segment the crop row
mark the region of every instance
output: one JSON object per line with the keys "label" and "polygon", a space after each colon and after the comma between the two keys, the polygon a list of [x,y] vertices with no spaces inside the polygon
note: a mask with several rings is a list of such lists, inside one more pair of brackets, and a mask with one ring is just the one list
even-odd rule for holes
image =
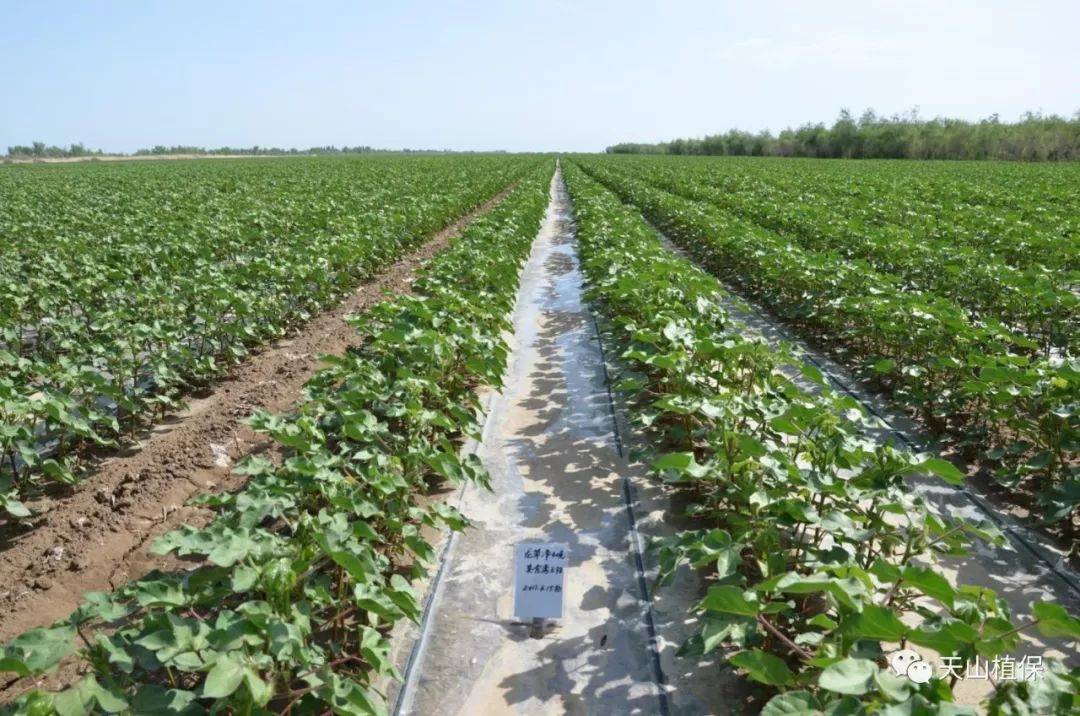
{"label": "crop row", "polygon": [[[918,456],[861,437],[863,416],[852,399],[831,394],[817,372],[762,342],[744,338],[721,308],[723,289],[717,280],[667,249],[639,214],[573,164],[566,169],[589,292],[619,358],[618,388],[626,394],[633,419],[653,452],[653,467],[663,479],[692,493],[691,510],[698,526],[665,541],[659,551],[662,584],[684,563],[707,573],[710,586],[695,613],[699,632],[683,649],[697,661],[718,656],[764,688],[762,714],[974,713],[954,703],[953,681],[936,677],[921,685],[883,669],[886,650],[912,644],[969,662],[1011,652],[1018,643],[1020,630],[1034,627],[1047,636],[1080,637],[1080,622],[1056,604],[1038,603],[1019,625],[991,589],[954,583],[941,574],[939,559],[964,554],[971,540],[1000,540],[987,526],[938,516],[904,482],[912,472],[932,472],[953,483],[963,480],[958,470],[940,458]],[[1039,684],[1016,682],[1003,685],[990,704],[991,713],[1026,713],[1023,708],[1075,709],[1080,673],[1057,664]],[[812,395],[791,377],[793,368],[823,387]]]}
{"label": "crop row", "polygon": [[[633,174],[656,186],[689,199],[709,202],[750,222],[782,234],[806,250],[833,252],[846,259],[865,261],[877,271],[897,277],[902,285],[946,298],[968,312],[973,321],[998,322],[1028,341],[1017,340],[1018,347],[1048,356],[1056,352],[1076,353],[1080,324],[1080,298],[1075,292],[1080,285],[1080,267],[1070,271],[1060,266],[1031,265],[1019,271],[983,247],[959,245],[953,237],[933,238],[918,226],[891,224],[870,226],[870,214],[876,204],[862,196],[852,200],[829,186],[800,187],[772,186],[758,181],[748,186],[712,165],[656,165]],[[1057,256],[1062,259],[1069,254],[1069,242],[1058,242]]]}
{"label": "crop row", "polygon": [[908,289],[893,277],[832,253],[807,251],[782,237],[708,203],[686,199],[614,170],[600,161],[580,161],[583,168],[637,208],[710,271],[761,302],[804,335],[831,347],[844,361],[864,371],[920,416],[926,425],[947,436],[970,458],[982,454],[996,469],[997,480],[1013,488],[1022,481],[1040,494],[1035,512],[1046,522],[1068,529],[1080,501],[1080,469],[1075,458],[1080,441],[1080,417],[1077,412],[1080,377],[1075,361],[1035,358],[1016,349],[1017,337],[999,325],[974,323],[962,309],[944,299]]}
{"label": "crop row", "polygon": [[733,159],[719,161],[675,158],[645,160],[692,173],[726,191],[752,190],[766,196],[776,194],[811,202],[827,197],[837,214],[832,218],[855,217],[869,228],[900,226],[929,241],[943,240],[999,257],[1019,269],[1039,265],[1051,268],[1080,269],[1080,250],[1074,240],[1080,229],[1080,192],[1076,188],[1079,176],[1075,165],[1027,165],[992,163],[860,162],[831,163],[811,161],[773,162]]}
{"label": "crop row", "polygon": [[532,159],[481,157],[213,163],[11,168],[0,177],[0,313],[0,513],[19,518],[30,514],[21,501],[44,480],[70,484],[76,482],[87,447],[110,445],[176,404],[184,391],[218,376],[260,343],[283,335],[450,221],[497,193],[535,164]]}
{"label": "crop row", "polygon": [[1077,167],[1065,163],[1053,167],[999,163],[968,163],[872,162],[864,172],[849,166],[816,165],[797,168],[787,182],[788,188],[800,184],[804,187],[834,186],[855,199],[865,197],[873,202],[875,213],[892,223],[916,227],[932,238],[945,238],[1002,255],[1018,267],[1038,263],[1052,265],[1061,257],[1068,255],[1076,268],[1077,252],[1072,248],[1063,249],[1080,228],[1080,219],[1077,215],[1080,193],[1076,188]]}
{"label": "crop row", "polygon": [[507,352],[502,336],[515,298],[518,276],[547,203],[550,167],[535,168],[492,213],[480,218],[424,268],[411,296],[386,301],[353,320],[363,344],[335,360],[308,384],[309,398],[294,415],[256,414],[251,422],[288,452],[281,465],[253,457],[237,468],[250,479],[240,492],[203,497],[218,514],[205,528],[184,527],[157,540],[154,551],[200,561],[189,571],[150,574],[110,594],[92,593],[68,621],[25,633],[3,647],[0,668],[23,676],[43,673],[74,657],[89,674],[61,692],[29,691],[7,709],[12,713],[267,713],[373,714],[384,711],[375,681],[396,674],[388,655],[388,633],[396,621],[419,618],[419,601],[411,585],[435,556],[423,527],[463,528],[465,518],[441,502],[424,498],[438,483],[488,482],[477,459],[459,457],[460,440],[479,431],[478,385],[500,385]]}

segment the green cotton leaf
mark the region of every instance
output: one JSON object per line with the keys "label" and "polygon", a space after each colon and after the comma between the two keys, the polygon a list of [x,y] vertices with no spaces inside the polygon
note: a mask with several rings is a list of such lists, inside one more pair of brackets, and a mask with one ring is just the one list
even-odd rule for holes
{"label": "green cotton leaf", "polygon": [[955,590],[949,582],[939,573],[928,568],[909,564],[903,571],[902,578],[904,586],[909,586],[945,604],[951,608],[955,597]]}
{"label": "green cotton leaf", "polygon": [[821,573],[806,575],[791,572],[783,575],[776,584],[776,589],[784,593],[805,594],[825,591],[832,595],[838,602],[853,610],[858,610],[866,593],[865,585],[853,578],[841,579]]}
{"label": "green cotton leaf", "polygon": [[456,455],[446,452],[439,452],[426,459],[426,463],[434,472],[450,481],[454,485],[460,485],[466,478],[459,459]]}
{"label": "green cotton leaf", "polygon": [[259,573],[257,569],[241,565],[234,568],[231,573],[230,586],[234,593],[242,594],[252,590],[258,579]]}
{"label": "green cotton leaf", "polygon": [[134,644],[153,652],[172,647],[176,641],[175,630],[167,629],[158,629],[143,636],[134,641]]}
{"label": "green cotton leaf", "polygon": [[808,361],[800,361],[797,366],[802,374],[804,376],[816,384],[823,387],[827,386],[826,378],[819,368]]}
{"label": "green cotton leaf", "polygon": [[85,686],[85,679],[69,688],[52,695],[52,708],[58,716],[88,716],[93,713],[94,700],[93,695],[89,693]]}
{"label": "green cotton leaf", "polygon": [[265,706],[273,695],[273,689],[252,667],[246,667],[243,672],[243,680],[254,702],[260,706]]}
{"label": "green cotton leaf", "polygon": [[867,693],[870,689],[878,669],[874,662],[867,659],[846,658],[825,668],[819,678],[819,685],[824,689],[837,693],[858,696]]}
{"label": "green cotton leaf", "polygon": [[782,415],[772,419],[769,424],[775,430],[780,433],[795,436],[799,436],[803,434],[803,429],[788,417]]}
{"label": "green cotton leaf", "polygon": [[435,501],[430,509],[432,513],[437,516],[440,521],[453,531],[462,531],[469,525],[469,521],[455,508],[443,502]]}
{"label": "green cotton leaf", "polygon": [[1069,479],[1060,484],[1044,488],[1039,497],[1039,502],[1046,509],[1039,523],[1046,524],[1051,524],[1064,519],[1080,505],[1080,479]]}
{"label": "green cotton leaf", "polygon": [[229,530],[215,537],[215,545],[206,556],[209,562],[222,567],[231,567],[244,559],[255,550],[257,546],[248,530],[242,529],[238,530]]}
{"label": "green cotton leaf", "polygon": [[197,695],[193,692],[175,689],[168,689],[155,684],[143,684],[133,696],[131,703],[132,712],[141,716],[175,716],[191,713],[199,711],[193,708]]}
{"label": "green cotton leaf", "polygon": [[741,620],[730,620],[726,618],[707,615],[702,619],[703,623],[700,634],[702,642],[703,654],[707,654],[726,641],[732,641],[736,643],[740,643],[747,630],[748,622]]}
{"label": "green cotton leaf", "polygon": [[210,671],[206,675],[206,679],[203,684],[202,695],[208,699],[225,699],[239,688],[244,678],[244,666],[239,659],[232,658],[232,654],[226,653],[219,656]]}
{"label": "green cotton leaf", "polygon": [[716,579],[722,579],[733,573],[741,561],[739,546],[733,544],[730,536],[725,530],[714,529],[700,534],[700,539],[694,539],[688,542],[684,548],[692,566],[696,568],[701,568],[712,562],[717,566]]}
{"label": "green cotton leaf", "polygon": [[707,611],[713,611],[755,617],[759,614],[759,605],[756,599],[747,599],[744,595],[744,591],[737,587],[729,585],[711,586],[700,606]]}
{"label": "green cotton leaf", "polygon": [[888,359],[883,359],[873,363],[873,370],[878,373],[890,373],[895,367],[895,361]]}
{"label": "green cotton leaf", "polygon": [[390,654],[390,642],[375,629],[364,626],[362,632],[360,650],[366,661],[375,669],[376,673],[389,675],[400,679]]}
{"label": "green cotton leaf", "polygon": [[746,671],[750,678],[761,683],[773,686],[784,686],[794,682],[794,676],[784,661],[778,657],[758,649],[737,653],[728,659],[731,664]]}
{"label": "green cotton leaf", "polygon": [[249,456],[239,462],[232,470],[233,474],[243,475],[251,477],[267,474],[272,474],[275,469],[274,463],[264,458],[255,456]]}
{"label": "green cotton leaf", "polygon": [[660,472],[671,471],[676,472],[683,476],[688,476],[694,478],[700,478],[707,474],[708,468],[696,462],[694,454],[690,452],[667,453],[652,462],[652,468]]}
{"label": "green cotton leaf", "polygon": [[[946,701],[937,701],[932,703],[922,695],[917,693],[904,700],[874,712],[874,716],[978,716],[981,712],[974,707],[961,705]],[[996,716],[1033,716],[1034,712],[1042,715],[1043,711],[1031,712],[1026,706],[1020,711],[1007,710],[1003,711],[994,710],[990,712]],[[935,696],[940,699],[940,691],[945,689],[937,689]],[[851,714],[856,712],[845,712]]]}
{"label": "green cotton leaf", "polygon": [[806,623],[812,626],[827,630],[835,629],[838,625],[837,622],[825,614],[817,614]]}
{"label": "green cotton leaf", "polygon": [[72,687],[59,693],[53,695],[53,707],[60,716],[80,716],[93,713],[119,713],[129,709],[128,702],[101,686],[92,675],[88,675]]}
{"label": "green cotton leaf", "polygon": [[401,609],[386,590],[363,584],[356,584],[353,591],[355,603],[360,608],[378,615],[383,619],[392,623],[399,618]]}
{"label": "green cotton leaf", "polygon": [[865,709],[858,698],[850,696],[840,698],[834,697],[830,698],[827,694],[816,696],[806,691],[787,691],[773,697],[765,706],[761,712],[762,716],[863,716]]}
{"label": "green cotton leaf", "polygon": [[28,667],[24,661],[20,658],[9,656],[0,656],[0,674],[5,673],[13,673],[20,677],[26,677],[33,673]]}
{"label": "green cotton leaf", "polygon": [[1055,456],[1053,452],[1048,450],[1044,450],[1033,457],[1024,465],[1024,469],[1030,471],[1037,471],[1044,468],[1052,462]]}
{"label": "green cotton leaf", "polygon": [[391,588],[386,591],[387,597],[410,619],[417,623],[420,615],[420,606],[418,598],[408,581],[398,574],[393,574],[390,579]]}
{"label": "green cotton leaf", "polygon": [[135,596],[138,603],[141,607],[166,606],[182,606],[186,603],[188,598],[180,584],[175,579],[159,579],[139,582],[135,590]]}
{"label": "green cotton leaf", "polygon": [[985,655],[998,655],[1015,650],[1020,640],[1020,635],[1009,620],[999,617],[991,617],[984,621],[977,645],[978,652]]}
{"label": "green cotton leaf", "polygon": [[326,554],[339,566],[346,570],[355,581],[363,582],[376,571],[368,553],[361,553],[364,559],[341,545],[338,537],[332,533],[326,532],[318,532],[313,535],[313,539]]}
{"label": "green cotton leaf", "polygon": [[25,518],[31,516],[31,511],[21,502],[15,496],[16,493],[13,492],[3,495],[0,499],[3,503],[3,507],[5,512],[12,517],[17,518]]}
{"label": "green cotton leaf", "polygon": [[1047,602],[1039,602],[1032,605],[1032,613],[1037,622],[1037,628],[1043,636],[1054,638],[1061,637],[1071,639],[1080,639],[1080,619],[1069,614],[1064,607],[1058,604]]}
{"label": "green cotton leaf", "polygon": [[134,661],[130,655],[117,640],[99,632],[94,638],[96,645],[108,656],[108,661],[114,669],[122,673],[129,674],[134,670]]}
{"label": "green cotton leaf", "polygon": [[761,613],[766,615],[773,614],[780,614],[792,611],[792,606],[789,602],[781,601],[768,602],[762,606]]}
{"label": "green cotton leaf", "polygon": [[806,691],[791,691],[774,696],[761,710],[761,716],[817,716],[822,713],[820,709],[816,708],[814,696]]}
{"label": "green cotton leaf", "polygon": [[768,450],[762,442],[750,435],[740,434],[738,440],[740,451],[744,457],[759,458],[769,453]]}
{"label": "green cotton leaf", "polygon": [[946,702],[942,702],[935,705],[937,712],[936,716],[979,716],[980,712],[976,707]]}
{"label": "green cotton leaf", "polygon": [[858,610],[866,594],[866,589],[864,584],[860,580],[853,578],[831,578],[828,590],[839,603],[853,610]]}
{"label": "green cotton leaf", "polygon": [[380,538],[377,532],[365,521],[357,520],[352,525],[353,534],[362,541],[373,542],[379,542]]}
{"label": "green cotton leaf", "polygon": [[83,602],[73,616],[74,623],[82,623],[94,618],[107,623],[117,621],[125,617],[133,611],[134,607],[121,603],[116,595],[104,592],[88,592],[83,597]]}
{"label": "green cotton leaf", "polygon": [[74,651],[74,641],[76,633],[74,626],[65,625],[51,628],[40,627],[24,632],[7,643],[3,648],[3,659],[11,671],[20,672],[24,670],[34,674],[39,674],[52,669],[64,658]]}
{"label": "green cotton leaf", "polygon": [[886,560],[879,557],[874,560],[869,570],[881,582],[887,584],[897,582],[901,577],[901,569],[897,566]]}
{"label": "green cotton leaf", "polygon": [[918,464],[917,469],[931,473],[939,477],[949,484],[961,486],[965,483],[965,475],[953,463],[941,458],[931,457]]}
{"label": "green cotton leaf", "polygon": [[101,686],[96,680],[90,679],[90,689],[100,709],[106,713],[119,713],[128,709],[129,706],[126,700]]}
{"label": "green cotton leaf", "polygon": [[422,538],[418,536],[407,536],[404,541],[409,548],[417,557],[421,563],[428,563],[435,559],[436,554],[432,545]]}
{"label": "green cotton leaf", "polygon": [[737,568],[742,560],[740,551],[737,547],[733,546],[725,549],[720,552],[716,559],[716,579],[723,579],[735,573]]}
{"label": "green cotton leaf", "polygon": [[715,619],[705,620],[704,624],[701,628],[701,637],[703,653],[707,653],[724,643],[724,639],[726,639],[730,630],[731,624],[726,622]]}
{"label": "green cotton leaf", "polygon": [[937,626],[922,626],[908,632],[907,637],[911,643],[933,649],[942,654],[957,654],[978,641],[979,635],[971,626],[961,622],[949,622],[949,623]]}
{"label": "green cotton leaf", "polygon": [[907,678],[896,676],[887,669],[881,669],[875,675],[874,680],[877,687],[886,697],[895,702],[899,702],[903,701],[909,697],[914,684]]}
{"label": "green cotton leaf", "polygon": [[242,682],[245,670],[241,662],[229,654],[220,655],[208,674],[204,683],[202,693],[203,697],[219,699],[228,697],[235,692]]}
{"label": "green cotton leaf", "polygon": [[885,607],[869,604],[864,607],[862,612],[855,615],[850,621],[845,624],[845,632],[851,636],[873,639],[889,642],[898,642],[903,638],[906,628],[893,611]]}
{"label": "green cotton leaf", "polygon": [[49,459],[42,461],[39,467],[46,476],[58,482],[69,485],[75,485],[78,481],[76,477],[66,466],[53,459]]}
{"label": "green cotton leaf", "polygon": [[802,594],[823,591],[829,587],[831,579],[827,574],[817,573],[810,575],[802,575],[795,572],[791,572],[782,576],[776,584],[776,590],[786,593]]}
{"label": "green cotton leaf", "polygon": [[320,690],[319,695],[327,700],[334,708],[336,713],[346,714],[350,716],[385,716],[386,711],[379,698],[364,690],[361,686],[351,679],[343,678],[332,672],[326,675],[327,686]]}

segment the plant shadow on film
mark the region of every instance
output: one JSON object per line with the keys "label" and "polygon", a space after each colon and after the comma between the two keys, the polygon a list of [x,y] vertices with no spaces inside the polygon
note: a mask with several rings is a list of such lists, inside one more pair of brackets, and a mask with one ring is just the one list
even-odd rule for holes
{"label": "plant shadow on film", "polygon": [[[582,591],[576,604],[570,600],[580,592],[568,587],[566,613],[575,622],[587,625],[586,633],[566,638],[556,629],[549,643],[534,654],[538,664],[527,671],[506,676],[499,685],[508,704],[518,704],[542,698],[558,699],[559,708],[571,714],[595,711],[600,700],[619,713],[655,713],[658,709],[644,617],[640,602],[621,481],[625,465],[616,453],[609,404],[592,325],[581,305],[564,305],[555,291],[548,291],[545,308],[538,315],[537,361],[530,367],[528,398],[518,405],[528,413],[528,422],[515,431],[519,436],[510,443],[516,461],[538,489],[527,491],[520,503],[525,526],[543,531],[546,539],[568,544],[571,568],[567,581],[585,580],[593,585]],[[581,281],[570,256],[555,252],[546,266],[556,280]]]}
{"label": "plant shadow on film", "polygon": [[[592,319],[581,300],[582,278],[572,254],[573,232],[564,229],[555,240],[561,247],[548,258],[545,266],[552,280],[538,316],[537,361],[529,368],[529,397],[518,404],[529,416],[514,432],[513,453],[538,488],[528,491],[519,502],[525,526],[543,531],[546,538],[568,543],[572,568],[569,579],[586,579],[593,585],[580,592],[568,590],[578,602],[567,602],[567,612],[586,625],[586,632],[566,638],[556,628],[551,642],[534,654],[538,664],[499,682],[508,704],[535,701],[541,692],[567,713],[661,713],[654,658],[650,650],[647,607],[643,604],[622,478],[648,479],[640,465],[634,465],[618,453],[604,368]],[[699,668],[711,684],[701,700],[692,690],[665,689],[674,713],[715,712],[721,700],[738,710],[738,698],[716,698],[730,689],[718,690],[716,663],[678,663],[681,681]],[[670,665],[680,644],[665,634],[678,627],[701,594],[696,586],[689,590],[672,590],[653,600],[658,613],[660,659]],[[683,521],[676,506],[667,515],[676,524]],[[737,682],[730,670],[726,682]]]}

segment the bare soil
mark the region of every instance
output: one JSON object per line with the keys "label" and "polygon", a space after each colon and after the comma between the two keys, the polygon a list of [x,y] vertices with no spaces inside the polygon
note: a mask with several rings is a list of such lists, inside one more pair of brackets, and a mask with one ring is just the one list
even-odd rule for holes
{"label": "bare soil", "polygon": [[207,523],[213,512],[184,503],[195,494],[237,489],[245,478],[232,474],[231,465],[245,455],[274,452],[273,441],[256,433],[241,422],[257,408],[286,413],[300,401],[304,384],[321,366],[320,355],[340,354],[360,341],[358,335],[346,322],[346,317],[366,310],[388,294],[409,294],[417,269],[452,240],[476,217],[487,212],[508,194],[512,186],[433,236],[427,243],[363,285],[340,304],[314,318],[292,336],[272,344],[239,365],[206,396],[190,399],[187,411],[172,416],[124,452],[109,457],[68,497],[46,501],[34,506],[46,513],[33,527],[6,527],[0,530],[0,644],[32,627],[47,625],[70,615],[86,591],[110,590],[153,569],[172,566],[170,559],[146,553],[154,538],[185,523],[198,526]]}

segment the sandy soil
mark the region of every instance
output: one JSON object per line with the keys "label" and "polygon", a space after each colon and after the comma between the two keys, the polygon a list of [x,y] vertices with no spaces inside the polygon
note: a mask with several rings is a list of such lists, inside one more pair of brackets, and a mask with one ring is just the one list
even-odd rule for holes
{"label": "sandy soil", "polygon": [[255,433],[241,422],[256,409],[287,411],[300,400],[302,386],[321,365],[319,356],[342,353],[359,338],[344,317],[366,310],[387,293],[408,294],[417,267],[450,242],[475,217],[488,211],[509,192],[509,188],[432,237],[428,243],[365,284],[336,307],[316,317],[295,334],[268,347],[239,366],[208,395],[191,400],[188,411],[171,417],[129,450],[109,458],[69,497],[36,506],[48,510],[41,521],[31,528],[4,528],[0,535],[0,643],[28,629],[67,617],[85,591],[107,590],[170,562],[145,552],[153,538],[184,523],[202,525],[212,514],[209,510],[184,505],[186,499],[203,492],[236,489],[243,479],[231,474],[231,465],[246,454],[272,452],[272,441]]}

